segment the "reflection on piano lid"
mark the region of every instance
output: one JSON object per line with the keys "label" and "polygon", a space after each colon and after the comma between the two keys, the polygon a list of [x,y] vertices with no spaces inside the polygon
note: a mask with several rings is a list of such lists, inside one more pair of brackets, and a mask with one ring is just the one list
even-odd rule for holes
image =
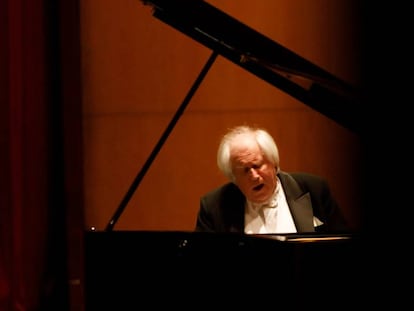
{"label": "reflection on piano lid", "polygon": [[343,126],[357,133],[361,132],[362,119],[360,106],[361,98],[359,90],[328,72],[237,20],[210,4],[202,0],[140,0],[146,5],[153,6],[153,16],[178,30],[236,64],[285,92]]}
{"label": "reflection on piano lid", "polygon": [[277,241],[288,242],[302,243],[303,242],[320,242],[318,243],[325,242],[337,242],[354,239],[355,240],[359,239],[359,236],[355,234],[345,233],[332,234],[310,233],[290,233],[288,234],[253,234],[254,237],[259,238],[269,239]]}

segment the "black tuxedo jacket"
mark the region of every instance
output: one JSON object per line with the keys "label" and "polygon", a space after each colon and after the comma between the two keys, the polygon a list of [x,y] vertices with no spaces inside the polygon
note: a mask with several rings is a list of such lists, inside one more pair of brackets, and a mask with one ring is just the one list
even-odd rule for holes
{"label": "black tuxedo jacket", "polygon": [[[306,173],[293,173],[279,172],[278,176],[280,180],[298,233],[309,233],[313,232],[322,233],[348,233],[349,231],[344,217],[341,211],[332,195],[327,182],[321,177]],[[216,232],[223,233],[225,232],[244,233],[244,219],[246,198],[234,183],[228,183],[209,192],[200,198],[200,208],[197,217],[195,231],[202,232]],[[314,228],[313,217],[317,217],[323,224]]]}

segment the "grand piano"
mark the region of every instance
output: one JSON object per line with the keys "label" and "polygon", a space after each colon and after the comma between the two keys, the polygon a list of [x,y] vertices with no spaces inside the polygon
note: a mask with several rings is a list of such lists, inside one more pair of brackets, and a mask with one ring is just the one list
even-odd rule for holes
{"label": "grand piano", "polygon": [[114,227],[133,194],[187,105],[218,55],[227,59],[358,134],[363,134],[362,119],[359,107],[363,99],[360,91],[319,67],[202,0],[143,0],[143,4],[153,7],[153,16],[209,48],[212,54],[152,152],[110,220],[104,232],[86,231],[85,236],[85,298],[87,310],[134,310],[142,308],[155,309],[159,307],[190,307],[194,309],[224,306],[231,308],[267,305],[282,306],[286,303],[295,310],[313,306],[315,301],[322,301],[323,305],[314,305],[321,308],[353,306],[364,297],[364,287],[366,280],[366,249],[362,238],[354,234],[336,234],[326,235],[308,234],[266,235],[215,234],[194,232],[114,231]]}

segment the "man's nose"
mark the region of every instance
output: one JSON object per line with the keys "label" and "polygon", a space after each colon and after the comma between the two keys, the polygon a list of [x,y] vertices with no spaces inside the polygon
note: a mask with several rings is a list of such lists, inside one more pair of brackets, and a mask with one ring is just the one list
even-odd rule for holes
{"label": "man's nose", "polygon": [[250,175],[253,180],[255,180],[259,178],[259,175],[256,169],[254,168],[250,168]]}

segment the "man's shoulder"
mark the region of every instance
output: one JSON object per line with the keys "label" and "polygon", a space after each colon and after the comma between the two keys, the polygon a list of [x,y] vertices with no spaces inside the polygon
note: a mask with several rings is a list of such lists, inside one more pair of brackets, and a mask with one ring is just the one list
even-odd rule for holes
{"label": "man's shoulder", "polygon": [[323,177],[319,175],[307,172],[297,171],[293,172],[282,172],[282,174],[290,175],[294,178],[301,179],[316,179],[320,180],[324,178]]}
{"label": "man's shoulder", "polygon": [[322,183],[326,183],[326,180],[321,176],[314,174],[306,172],[298,172],[300,171],[294,172],[286,172],[282,171],[278,173],[280,177],[286,179],[292,178],[293,179],[297,182],[301,184],[309,184]]}
{"label": "man's shoulder", "polygon": [[203,197],[211,197],[227,195],[232,194],[239,193],[240,191],[237,186],[233,183],[232,182],[228,182],[213,189],[204,194]]}

